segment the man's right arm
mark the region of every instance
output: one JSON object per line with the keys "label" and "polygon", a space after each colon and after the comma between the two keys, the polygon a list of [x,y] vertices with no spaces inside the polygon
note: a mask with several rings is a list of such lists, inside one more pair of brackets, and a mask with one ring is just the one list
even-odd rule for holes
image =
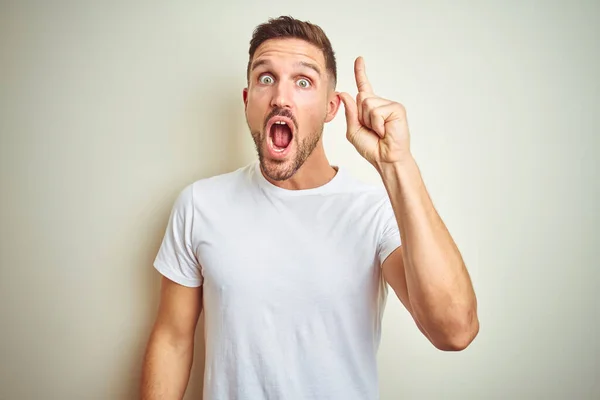
{"label": "man's right arm", "polygon": [[146,349],[143,365],[141,385],[141,400],[182,400],[188,383],[193,359],[195,330],[202,307],[202,287],[187,287],[176,283],[163,276],[161,283],[160,301],[157,315]]}

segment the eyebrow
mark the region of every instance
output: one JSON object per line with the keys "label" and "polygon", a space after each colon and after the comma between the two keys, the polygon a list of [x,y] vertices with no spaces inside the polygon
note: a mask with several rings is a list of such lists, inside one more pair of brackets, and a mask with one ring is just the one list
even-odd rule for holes
{"label": "eyebrow", "polygon": [[[307,62],[301,61],[294,63],[294,66],[298,66],[312,69],[313,70],[319,75],[320,78],[321,75],[321,71],[319,67],[315,64]],[[251,70],[253,70],[261,66],[270,66],[271,64],[270,60],[264,59],[263,59],[255,61],[252,65]]]}

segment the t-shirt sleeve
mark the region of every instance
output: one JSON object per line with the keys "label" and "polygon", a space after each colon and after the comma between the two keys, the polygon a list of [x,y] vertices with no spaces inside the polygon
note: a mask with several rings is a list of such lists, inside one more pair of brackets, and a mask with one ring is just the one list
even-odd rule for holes
{"label": "t-shirt sleeve", "polygon": [[157,255],[154,262],[154,267],[163,275],[173,281],[182,285],[190,287],[197,287],[202,285],[203,280],[200,265],[195,254],[194,236],[194,218],[193,185],[188,185],[179,195],[172,208],[165,233]]}
{"label": "t-shirt sleeve", "polygon": [[391,253],[401,245],[401,238],[400,233],[394,212],[389,198],[386,193],[384,203],[381,208],[382,216],[381,214],[382,227],[378,247],[378,255],[381,266],[383,263]]}

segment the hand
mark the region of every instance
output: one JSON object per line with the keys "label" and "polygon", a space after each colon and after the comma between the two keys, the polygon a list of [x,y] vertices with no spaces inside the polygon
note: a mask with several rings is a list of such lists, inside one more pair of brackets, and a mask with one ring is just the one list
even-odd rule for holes
{"label": "hand", "polygon": [[339,95],[344,104],[347,123],[347,138],[364,158],[377,168],[384,164],[390,164],[400,162],[411,157],[409,132],[405,108],[399,103],[384,99],[375,95],[366,74],[364,61],[362,57],[358,57],[354,64],[356,82],[358,90],[356,101],[347,93],[341,92]]}

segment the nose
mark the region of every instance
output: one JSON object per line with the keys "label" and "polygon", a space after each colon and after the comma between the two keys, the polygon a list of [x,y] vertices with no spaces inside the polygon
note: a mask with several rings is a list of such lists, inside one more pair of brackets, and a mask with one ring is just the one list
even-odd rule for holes
{"label": "nose", "polygon": [[288,108],[292,108],[292,89],[287,86],[289,86],[285,82],[279,81],[273,88],[273,93],[271,101],[271,107]]}

